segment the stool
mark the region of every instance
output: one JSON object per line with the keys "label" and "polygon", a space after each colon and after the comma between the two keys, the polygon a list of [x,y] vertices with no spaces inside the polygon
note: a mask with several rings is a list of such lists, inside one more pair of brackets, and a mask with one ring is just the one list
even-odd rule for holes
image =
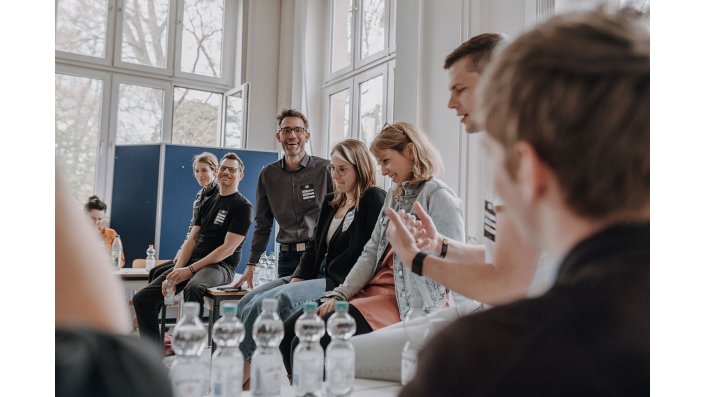
{"label": "stool", "polygon": [[[208,308],[210,310],[210,314],[208,324],[208,346],[211,346],[212,340],[212,328],[214,323],[220,316],[220,303],[226,301],[238,301],[250,291],[245,290],[243,291],[220,291],[215,287],[208,289],[204,296],[204,308]],[[211,348],[211,352],[215,351]]]}

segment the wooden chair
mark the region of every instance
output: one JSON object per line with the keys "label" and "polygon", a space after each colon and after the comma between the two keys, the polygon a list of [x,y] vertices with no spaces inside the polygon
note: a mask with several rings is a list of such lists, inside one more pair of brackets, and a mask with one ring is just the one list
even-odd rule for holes
{"label": "wooden chair", "polygon": [[[145,268],[146,266],[146,259],[134,259],[132,263],[132,267],[135,268]],[[170,262],[170,260],[162,260],[156,259],[155,262],[155,267],[161,266],[165,263]]]}

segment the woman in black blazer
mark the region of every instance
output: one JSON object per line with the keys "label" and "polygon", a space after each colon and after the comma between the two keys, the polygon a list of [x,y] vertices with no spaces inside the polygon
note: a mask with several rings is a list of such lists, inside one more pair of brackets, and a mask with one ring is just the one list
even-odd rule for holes
{"label": "woman in black blazer", "polygon": [[[330,171],[334,182],[334,192],[326,196],[321,208],[314,235],[314,239],[309,242],[298,266],[290,278],[281,278],[258,287],[246,295],[240,303],[240,315],[245,327],[246,335],[240,347],[247,362],[251,361],[255,346],[252,336],[252,326],[261,309],[261,300],[265,298],[274,298],[279,300],[278,311],[283,321],[301,308],[306,301],[315,301],[322,297],[325,291],[331,290],[343,282],[359,256],[370,237],[384,202],[386,192],[375,186],[376,180],[374,162],[366,146],[359,140],[347,139],[335,145],[332,150]],[[246,362],[244,380],[248,379],[249,367]]]}

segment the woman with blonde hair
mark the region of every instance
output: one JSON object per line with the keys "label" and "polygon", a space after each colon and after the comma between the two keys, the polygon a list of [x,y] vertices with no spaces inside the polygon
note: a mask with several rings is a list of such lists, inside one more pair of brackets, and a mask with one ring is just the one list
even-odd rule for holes
{"label": "woman with blonde hair", "polygon": [[[356,321],[356,334],[364,334],[401,321],[410,309],[411,298],[421,298],[424,310],[428,313],[438,310],[452,302],[449,291],[440,284],[414,273],[403,265],[387,241],[386,230],[390,219],[381,211],[372,235],[355,264],[343,282],[323,295],[318,313],[326,319],[332,314],[337,300],[350,301],[349,312]],[[371,143],[371,150],[381,168],[382,175],[390,177],[395,184],[387,194],[383,207],[412,212],[413,202],[418,202],[434,221],[439,232],[449,238],[462,239],[464,235],[464,227],[462,203],[453,190],[437,177],[441,170],[440,156],[425,134],[411,123],[398,122],[386,125]],[[280,347],[284,356],[285,364],[289,371],[294,348],[299,343],[294,336],[293,330],[297,315],[293,315],[285,322],[285,337]],[[324,346],[331,340],[327,335],[321,341]]]}

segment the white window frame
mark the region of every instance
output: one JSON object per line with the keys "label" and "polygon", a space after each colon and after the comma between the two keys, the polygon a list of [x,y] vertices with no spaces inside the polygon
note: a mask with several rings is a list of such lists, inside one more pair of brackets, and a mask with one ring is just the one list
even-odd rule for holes
{"label": "white window frame", "polygon": [[353,10],[355,11],[354,21],[355,19],[354,26],[358,29],[353,29],[353,42],[354,62],[354,69],[360,68],[377,60],[386,56],[390,53],[390,42],[391,20],[390,15],[392,11],[391,0],[383,0],[385,3],[385,17],[384,15],[385,30],[384,47],[379,51],[371,54],[362,59],[362,16],[363,12],[362,8],[362,0],[354,0]]}
{"label": "white window frame", "polygon": [[332,145],[330,131],[331,131],[330,106],[330,97],[347,89],[350,93],[350,105],[348,111],[348,116],[350,132],[350,137],[355,137],[355,131],[353,127],[354,101],[353,82],[351,78],[347,80],[344,80],[324,88],[324,107],[325,127],[327,132],[326,137],[326,148],[328,148],[327,152],[329,152]]}
{"label": "white window frame", "polygon": [[[81,63],[90,63],[108,66],[112,64],[114,48],[113,49],[115,26],[115,20],[116,2],[119,0],[108,0],[108,10],[106,32],[106,37],[105,56],[102,58],[79,54],[57,50],[55,50],[55,59],[64,59]],[[56,23],[56,12],[58,8],[58,2],[61,0],[55,0],[55,25]]]}
{"label": "white window frame", "polygon": [[130,0],[118,0],[117,13],[115,19],[115,54],[114,65],[121,68],[149,73],[153,73],[161,75],[173,76],[174,65],[175,61],[174,52],[173,48],[176,43],[174,39],[174,33],[176,29],[175,10],[177,0],[169,0],[169,9],[167,18],[168,24],[166,42],[166,59],[164,68],[159,67],[136,64],[122,61],[122,40],[123,22],[125,14],[124,9],[124,3]]}
{"label": "white window frame", "polygon": [[94,182],[94,189],[98,194],[112,208],[110,201],[110,196],[105,195],[106,190],[112,183],[112,179],[109,184],[107,180],[108,174],[108,162],[110,149],[108,129],[109,131],[110,97],[108,94],[112,88],[112,77],[110,73],[97,70],[67,65],[56,65],[55,74],[60,74],[102,80],[103,84],[101,103],[100,128],[97,147]]}
{"label": "white window frame", "polygon": [[[242,127],[241,148],[245,148],[247,144],[249,109],[249,83],[245,83],[237,87],[228,91],[223,94],[223,99],[220,112],[221,119],[220,128],[221,130],[219,135],[220,139],[219,145],[224,148],[226,148],[225,144],[226,120],[226,112],[227,98],[241,91],[243,100],[243,116]],[[230,149],[234,147],[226,147]]]}

